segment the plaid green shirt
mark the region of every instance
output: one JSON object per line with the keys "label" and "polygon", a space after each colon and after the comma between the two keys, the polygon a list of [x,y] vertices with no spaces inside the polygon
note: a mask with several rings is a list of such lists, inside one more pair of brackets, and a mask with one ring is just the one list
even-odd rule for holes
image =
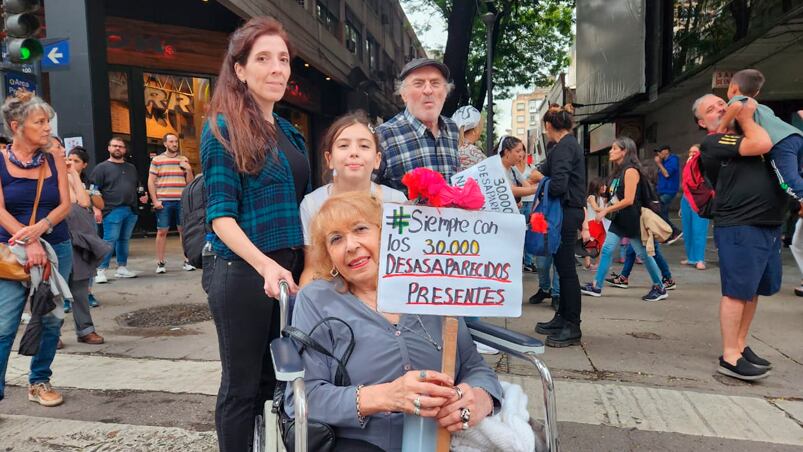
{"label": "plaid green shirt", "polygon": [[[202,131],[201,156],[207,201],[206,220],[210,225],[215,218],[228,217],[234,218],[252,243],[264,253],[286,248],[303,246],[303,236],[292,171],[288,161],[282,151],[269,154],[260,173],[254,176],[241,173],[237,170],[234,158],[214,136],[207,123]],[[290,123],[274,114],[275,123],[295,147],[306,157],[306,149],[303,137]],[[215,253],[225,259],[238,258],[218,237],[214,236],[212,246]],[[222,133],[226,134],[224,118],[218,117],[218,124]],[[307,192],[312,190],[308,183]]]}

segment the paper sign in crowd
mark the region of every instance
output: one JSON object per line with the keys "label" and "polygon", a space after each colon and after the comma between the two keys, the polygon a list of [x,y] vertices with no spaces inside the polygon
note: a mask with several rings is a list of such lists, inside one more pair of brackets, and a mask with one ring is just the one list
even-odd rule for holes
{"label": "paper sign in crowd", "polygon": [[471,167],[451,177],[451,185],[462,187],[468,178],[472,178],[477,181],[482,190],[485,197],[485,203],[482,210],[488,211],[519,214],[519,210],[506,175],[506,171],[503,166],[499,155],[494,155]]}
{"label": "paper sign in crowd", "polygon": [[522,293],[522,259],[525,227],[524,216],[493,212],[384,203],[378,291],[378,308],[381,312],[454,316],[517,317],[521,315]]}

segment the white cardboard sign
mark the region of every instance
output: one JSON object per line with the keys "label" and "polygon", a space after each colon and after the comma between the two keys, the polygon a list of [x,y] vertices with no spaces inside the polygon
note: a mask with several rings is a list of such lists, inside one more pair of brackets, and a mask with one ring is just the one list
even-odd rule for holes
{"label": "white cardboard sign", "polygon": [[380,255],[378,293],[378,311],[391,313],[455,316],[514,317],[521,316],[522,290],[522,259],[525,227],[524,216],[481,211],[385,203],[384,208]]}
{"label": "white cardboard sign", "polygon": [[519,210],[499,155],[494,155],[463,171],[454,175],[451,179],[451,185],[462,187],[469,177],[475,179],[478,183],[485,197],[485,203],[482,210],[488,211],[519,214]]}

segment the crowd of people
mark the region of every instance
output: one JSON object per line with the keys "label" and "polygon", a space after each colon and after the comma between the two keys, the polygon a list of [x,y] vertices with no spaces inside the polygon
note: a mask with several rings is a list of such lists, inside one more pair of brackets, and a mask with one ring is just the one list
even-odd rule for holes
{"label": "crowd of people", "polygon": [[[278,387],[269,355],[269,342],[278,336],[280,283],[285,281],[296,298],[292,324],[322,345],[328,354],[309,348],[302,355],[311,417],[335,427],[338,444],[351,450],[399,450],[404,413],[431,418],[453,433],[470,429],[499,411],[504,395],[498,379],[479,354],[463,320],[459,320],[456,376],[440,373],[442,343],[439,317],[389,314],[376,310],[382,202],[408,202],[402,177],[414,168],[431,168],[447,178],[487,158],[477,145],[483,132],[481,112],[463,106],[450,118],[440,114],[452,87],[448,68],[439,61],[419,57],[407,63],[398,75],[397,92],[406,107],[376,128],[362,111],[346,114],[333,122],[320,141],[327,183],[313,191],[309,152],[301,132],[274,111],[286,92],[294,51],[281,22],[257,16],[232,33],[202,134],[201,155],[211,256],[202,271],[219,344],[222,374],[214,416],[221,451],[249,450],[256,416]],[[643,263],[652,283],[643,301],[662,301],[676,285],[660,247],[684,238],[686,257],[681,263],[705,270],[709,216],[713,218],[722,287],[720,317],[723,345],[718,371],[747,381],[765,377],[772,364],[752,352],[746,341],[759,298],[780,290],[780,232],[785,194],[803,195],[799,172],[803,138],[753,101],[764,79],[751,72],[733,77],[731,106],[710,93],[697,100],[692,108],[696,123],[710,134],[690,148],[686,166],[696,163],[715,193],[708,216],[691,200],[678,156],[666,145],[655,150],[654,162],[642,163],[636,142],[620,136],[610,144],[610,175],[587,182],[584,151],[574,135],[573,108],[552,105],[542,119],[549,146],[545,161],[535,167],[528,159],[524,143],[512,136],[502,136],[489,154],[498,154],[522,213],[529,217],[540,182],[549,177],[548,196],[561,203],[561,244],[552,256],[524,255],[523,268],[538,272],[540,288],[528,301],[537,305],[550,297],[555,310],[552,319],[535,325],[549,347],[563,347],[580,344],[582,295],[600,297],[606,284],[627,289],[635,263]],[[116,256],[115,278],[137,277],[128,267],[130,239],[137,221],[138,203],[152,202],[157,217],[156,274],[166,273],[166,233],[175,226],[181,235],[180,194],[195,176],[173,133],[163,137],[165,151],[151,161],[146,192],[140,185],[136,167],[126,161],[126,142],[115,136],[108,143],[109,158],[87,175],[88,151],[79,147],[66,153],[60,140],[51,134],[52,107],[28,92],[7,98],[1,111],[11,138],[0,159],[0,243],[23,248],[29,266],[54,266],[72,293],[62,308],[43,316],[40,348],[31,361],[28,398],[48,407],[63,403],[62,395],[50,386],[51,366],[58,345],[64,311],[73,311],[77,340],[91,344],[104,343],[91,320],[92,285],[109,282],[106,271]],[[20,281],[0,280],[0,400],[9,356],[28,291]],[[792,243],[803,269],[802,219]],[[608,274],[625,241],[625,264],[620,273]],[[681,231],[669,217],[680,192]],[[577,271],[581,267],[594,272],[593,280],[582,285]],[[287,389],[285,403],[292,414],[292,388]],[[661,206],[657,212],[647,207],[653,201]],[[184,257],[183,270],[195,270]]]}

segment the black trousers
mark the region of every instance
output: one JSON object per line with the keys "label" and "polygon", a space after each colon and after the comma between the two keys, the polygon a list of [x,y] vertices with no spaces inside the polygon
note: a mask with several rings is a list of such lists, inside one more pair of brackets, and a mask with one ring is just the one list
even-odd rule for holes
{"label": "black trousers", "polygon": [[[204,279],[211,283],[208,288],[208,301],[217,331],[222,369],[222,377],[216,405],[215,420],[220,452],[246,452],[251,450],[255,416],[262,411],[265,401],[272,399],[276,381],[271,359],[269,345],[272,340],[279,336],[279,306],[277,301],[268,297],[263,291],[264,279],[247,262],[240,260],[226,260],[215,256],[213,265],[204,268]],[[268,254],[273,260],[292,272],[297,282],[303,267],[303,251],[287,249]]]}
{"label": "black trousers", "polygon": [[563,220],[561,234],[561,244],[554,256],[554,264],[559,275],[560,287],[560,303],[558,312],[563,319],[579,326],[581,315],[581,296],[580,287],[574,253],[578,230],[581,230],[584,217],[583,208],[563,207]]}

